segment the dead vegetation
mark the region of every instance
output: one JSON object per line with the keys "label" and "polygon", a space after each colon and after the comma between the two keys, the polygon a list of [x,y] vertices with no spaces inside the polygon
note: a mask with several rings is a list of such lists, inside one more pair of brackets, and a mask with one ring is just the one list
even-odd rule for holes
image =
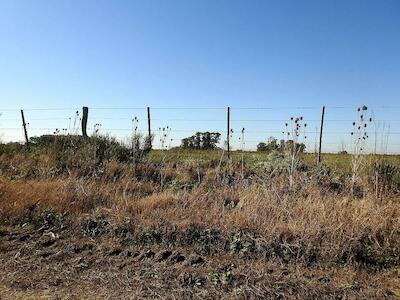
{"label": "dead vegetation", "polygon": [[2,145],[0,157],[0,296],[13,295],[39,297],[46,288],[60,296],[69,295],[73,298],[92,297],[93,287],[101,285],[97,297],[164,298],[232,298],[321,299],[394,298],[399,291],[400,227],[399,184],[395,166],[382,167],[378,198],[375,179],[376,169],[365,172],[355,186],[358,193],[351,193],[351,174],[324,166],[299,163],[290,184],[283,161],[276,156],[262,164],[244,162],[244,171],[240,162],[230,161],[214,162],[181,161],[153,162],[142,157],[139,163],[128,150],[104,138],[84,140],[74,137],[70,140],[45,142],[39,140],[28,152],[23,147]]}

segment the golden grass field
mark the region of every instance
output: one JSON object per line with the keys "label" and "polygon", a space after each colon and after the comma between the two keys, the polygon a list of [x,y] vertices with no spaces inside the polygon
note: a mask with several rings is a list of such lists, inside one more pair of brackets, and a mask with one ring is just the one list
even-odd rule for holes
{"label": "golden grass field", "polygon": [[[29,149],[1,147],[0,162],[0,299],[33,298],[79,299],[83,298],[242,299],[395,299],[400,297],[400,215],[399,179],[400,156],[366,156],[356,184],[356,192],[350,193],[351,155],[323,154],[323,164],[317,166],[315,154],[304,154],[294,176],[294,186],[289,188],[287,173],[279,157],[253,152],[233,152],[231,161],[220,151],[154,150],[135,163],[129,162],[118,147],[95,141],[72,144],[33,146]],[[391,174],[374,172],[374,165],[383,160],[395,170]]]}

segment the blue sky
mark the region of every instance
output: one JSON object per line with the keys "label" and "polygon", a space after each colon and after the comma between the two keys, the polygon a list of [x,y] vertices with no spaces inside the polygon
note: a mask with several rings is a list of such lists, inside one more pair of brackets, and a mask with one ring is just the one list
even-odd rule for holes
{"label": "blue sky", "polygon": [[[303,115],[310,119],[310,128],[315,129],[322,105],[327,105],[327,120],[352,119],[356,116],[354,109],[363,103],[372,108],[377,119],[391,125],[390,151],[400,151],[400,136],[396,136],[400,110],[399,98],[400,76],[400,1],[194,1],[0,1],[0,113],[0,128],[14,128],[21,125],[16,121],[19,112],[6,111],[7,108],[90,107],[231,107],[312,107],[316,109],[232,110],[232,118],[239,120],[255,119],[284,120],[293,115]],[[224,130],[225,110],[154,110],[154,128],[168,125],[177,131],[171,135],[176,142],[193,130]],[[126,110],[90,110],[89,127],[99,121],[104,129],[127,129],[131,127],[130,118],[137,114],[143,120],[144,111]],[[253,147],[257,140],[264,140],[282,129],[282,122],[237,122],[233,126],[237,133],[244,126],[248,131],[249,148]],[[72,111],[26,111],[32,131],[38,128],[68,127],[69,120],[62,121],[32,120],[42,117],[73,117]],[[339,142],[349,140],[345,133],[351,130],[350,122],[327,122],[325,151],[337,151]],[[0,129],[4,139],[21,136],[20,130]],[[216,121],[194,121],[209,118]],[[113,116],[119,120],[103,119]],[[346,109],[332,108],[345,105]],[[377,106],[387,106],[392,108],[382,109]],[[122,131],[110,133],[123,135]]]}

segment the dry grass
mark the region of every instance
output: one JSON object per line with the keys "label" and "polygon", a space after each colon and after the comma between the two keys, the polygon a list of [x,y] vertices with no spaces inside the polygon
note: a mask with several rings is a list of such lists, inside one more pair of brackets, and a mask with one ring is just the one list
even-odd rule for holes
{"label": "dry grass", "polygon": [[[255,265],[260,264],[259,260],[267,258],[279,263],[289,264],[300,272],[311,266],[319,268],[328,268],[337,282],[346,272],[355,273],[366,268],[377,273],[374,284],[378,284],[387,272],[394,272],[400,264],[400,214],[399,195],[394,192],[388,193],[377,200],[367,179],[361,181],[362,195],[356,198],[349,194],[347,178],[341,179],[335,174],[319,176],[317,170],[299,171],[295,176],[296,190],[289,190],[286,172],[266,173],[255,173],[248,164],[243,177],[234,165],[225,164],[219,169],[203,162],[142,163],[134,168],[128,164],[112,159],[106,161],[93,173],[90,164],[85,165],[85,175],[76,167],[54,172],[58,162],[48,153],[40,154],[33,159],[25,154],[0,157],[1,174],[0,179],[0,225],[17,227],[26,224],[41,227],[42,213],[51,209],[55,214],[66,213],[68,226],[74,236],[79,234],[83,222],[101,217],[108,221],[114,232],[129,232],[134,241],[147,242],[152,241],[149,237],[159,235],[157,243],[186,246],[204,242],[202,234],[213,232],[215,241],[207,253],[229,253],[233,251],[255,260]],[[386,288],[395,289],[392,275],[384,284]],[[364,283],[368,286],[368,276],[364,275]],[[341,188],[331,184],[340,181]],[[344,273],[339,276],[335,271]],[[346,267],[351,271],[342,271]]]}
{"label": "dry grass", "polygon": [[50,208],[59,213],[66,212],[77,227],[82,219],[92,215],[105,215],[114,225],[120,225],[130,219],[143,230],[147,230],[162,220],[182,230],[193,224],[201,227],[215,229],[226,234],[240,230],[250,233],[259,238],[267,245],[278,242],[288,248],[293,258],[302,259],[312,251],[319,259],[350,262],[356,259],[355,252],[360,247],[364,247],[373,254],[385,258],[393,247],[398,249],[400,237],[400,210],[398,199],[394,198],[377,201],[371,197],[355,200],[347,196],[340,197],[332,195],[322,197],[317,191],[308,191],[307,197],[299,193],[279,193],[274,189],[258,184],[243,186],[207,189],[200,185],[190,191],[165,190],[157,192],[147,184],[125,181],[109,183],[91,179],[73,178],[61,178],[53,180],[46,179],[22,181],[9,181],[4,179],[0,180],[0,216],[4,223],[19,224],[39,217],[40,213]]}

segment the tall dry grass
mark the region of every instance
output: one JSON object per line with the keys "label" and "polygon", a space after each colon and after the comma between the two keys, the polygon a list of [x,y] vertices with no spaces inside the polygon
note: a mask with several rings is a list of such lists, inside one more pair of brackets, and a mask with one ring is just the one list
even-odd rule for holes
{"label": "tall dry grass", "polygon": [[1,174],[0,181],[0,224],[19,225],[26,223],[35,223],[43,211],[51,209],[56,213],[67,213],[71,226],[76,229],[83,220],[98,216],[104,217],[116,228],[129,224],[136,235],[153,230],[165,224],[184,235],[188,228],[195,226],[201,230],[211,229],[217,232],[228,241],[233,234],[240,233],[239,237],[250,243],[253,252],[279,256],[283,259],[303,261],[307,263],[317,261],[370,264],[376,266],[391,266],[400,264],[400,210],[398,193],[389,193],[378,201],[365,185],[361,197],[355,198],[348,192],[346,180],[331,174],[319,175],[320,170],[298,171],[294,177],[296,189],[289,189],[286,172],[257,173],[247,165],[244,176],[230,163],[217,168],[203,162],[175,163],[164,164],[144,162],[134,168],[129,163],[110,158],[93,165],[86,163],[83,168],[97,172],[80,172],[79,165],[70,163],[66,169],[57,169],[60,164],[49,151],[35,153],[34,157],[26,153],[4,154],[0,157]]}
{"label": "tall dry grass", "polygon": [[289,259],[310,260],[308,256],[313,255],[312,260],[323,260],[335,262],[351,262],[371,259],[371,263],[386,265],[385,260],[395,260],[398,254],[400,237],[400,207],[397,199],[390,199],[380,202],[371,197],[360,200],[336,196],[322,197],[317,193],[302,197],[296,194],[282,194],[258,184],[233,188],[225,188],[206,190],[201,186],[189,191],[179,191],[169,190],[156,192],[149,184],[125,181],[114,183],[101,182],[91,179],[67,178],[69,179],[16,181],[11,182],[4,179],[0,181],[0,213],[1,223],[17,224],[33,222],[44,211],[50,208],[59,213],[67,213],[74,227],[79,229],[79,222],[90,217],[103,215],[116,227],[124,225],[128,221],[142,232],[155,228],[160,221],[166,222],[182,233],[194,224],[200,228],[215,230],[228,237],[230,233],[241,231],[265,247],[278,247]]}

